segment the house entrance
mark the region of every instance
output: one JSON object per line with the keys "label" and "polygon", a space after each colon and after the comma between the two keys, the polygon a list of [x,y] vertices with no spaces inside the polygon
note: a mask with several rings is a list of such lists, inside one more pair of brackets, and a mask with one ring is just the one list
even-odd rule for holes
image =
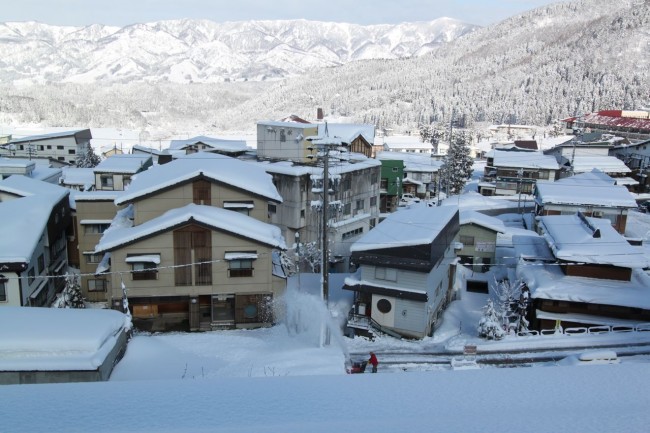
{"label": "house entrance", "polygon": [[235,299],[234,295],[216,295],[212,297],[212,323],[218,325],[224,326],[225,325],[234,325],[235,313]]}

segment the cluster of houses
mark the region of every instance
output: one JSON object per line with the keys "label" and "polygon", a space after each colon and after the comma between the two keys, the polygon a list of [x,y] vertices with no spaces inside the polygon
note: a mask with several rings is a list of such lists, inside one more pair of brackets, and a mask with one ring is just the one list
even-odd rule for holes
{"label": "cluster of houses", "polygon": [[[48,306],[62,290],[69,267],[78,269],[84,298],[122,311],[126,296],[134,324],[144,330],[203,330],[268,326],[274,323],[274,302],[287,289],[286,259],[295,260],[296,246],[328,251],[328,272],[350,273],[343,288],[354,298],[347,326],[351,332],[364,333],[374,329],[399,337],[418,338],[433,334],[445,308],[456,295],[456,267],[463,266],[480,276],[497,266],[506,268],[530,290],[532,301],[529,314],[532,328],[543,329],[555,324],[609,326],[650,321],[650,265],[639,240],[625,237],[628,215],[638,207],[634,192],[645,191],[645,142],[605,140],[585,142],[572,135],[543,150],[531,139],[487,151],[484,175],[477,188],[482,196],[527,196],[529,201],[525,206],[513,199],[503,211],[480,212],[438,199],[441,191],[441,162],[426,146],[404,146],[401,150],[379,143],[372,125],[309,122],[294,116],[280,121],[258,122],[256,150],[243,141],[201,137],[173,141],[165,152],[135,145],[131,154],[110,155],[93,168],[71,168],[69,157],[80,154],[92,139],[88,130],[23,138],[0,145],[0,215],[8,224],[0,225],[0,306]],[[501,212],[524,213],[525,229],[513,229],[494,216]],[[487,291],[486,279],[467,280],[467,290]],[[406,193],[421,200],[404,206],[399,200]],[[44,163],[32,158],[34,145]]]}

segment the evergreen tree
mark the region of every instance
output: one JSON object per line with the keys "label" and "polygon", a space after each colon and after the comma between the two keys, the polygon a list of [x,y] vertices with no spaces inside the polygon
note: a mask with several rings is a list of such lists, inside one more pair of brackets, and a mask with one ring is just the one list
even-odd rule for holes
{"label": "evergreen tree", "polygon": [[83,153],[78,156],[76,160],[76,167],[81,168],[93,168],[97,166],[101,161],[100,157],[95,153],[91,145],[88,145]]}
{"label": "evergreen tree", "polygon": [[426,143],[432,143],[433,135],[433,131],[431,125],[424,125],[420,124],[419,127],[420,138],[421,142]]}
{"label": "evergreen tree", "polygon": [[66,280],[66,284],[59,301],[57,305],[60,308],[85,308],[85,302],[82,294],[78,275],[74,274],[67,274],[65,278]]}
{"label": "evergreen tree", "polygon": [[453,135],[448,153],[445,157],[443,165],[441,168],[441,177],[443,185],[446,185],[447,195],[453,195],[462,193],[467,181],[471,178],[472,172],[473,160],[470,155],[469,142],[469,134],[462,131],[455,131]]}
{"label": "evergreen tree", "polygon": [[492,300],[488,298],[487,304],[484,308],[484,316],[480,319],[478,327],[478,333],[480,337],[492,340],[499,340],[505,336],[505,332],[502,327],[500,314],[495,307]]}

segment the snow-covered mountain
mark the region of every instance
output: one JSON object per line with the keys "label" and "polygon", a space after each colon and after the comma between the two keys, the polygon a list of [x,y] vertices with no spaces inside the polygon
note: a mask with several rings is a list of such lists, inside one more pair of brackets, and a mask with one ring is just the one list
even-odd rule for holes
{"label": "snow-covered mountain", "polygon": [[76,83],[144,81],[153,82],[201,83],[247,80],[269,80],[299,75],[318,68],[337,66],[356,60],[393,59],[423,55],[443,44],[473,31],[479,27],[448,18],[441,18],[434,21],[370,26],[300,20],[280,21],[254,21],[217,23],[205,20],[175,20],[132,25],[123,28],[95,25],[80,28],[54,26],[32,22],[10,22],[0,24],[0,83],[54,83],[65,82]]}
{"label": "snow-covered mountain", "polygon": [[[259,119],[280,119],[292,114],[312,119],[320,106],[326,115],[348,117],[355,121],[398,130],[414,129],[419,125],[449,121],[452,115],[466,127],[474,122],[547,124],[559,118],[601,109],[650,109],[650,0],[577,0],[545,6],[472,32],[440,46],[423,55],[407,58],[348,61],[370,55],[381,43],[358,43],[349,38],[337,51],[324,44],[331,38],[327,32],[349,34],[341,25],[324,24],[319,28],[322,34],[319,54],[306,55],[307,36],[283,34],[280,30],[287,22],[266,23],[274,29],[258,40],[260,23],[245,23],[249,36],[232,35],[206,45],[198,42],[211,39],[207,31],[189,27],[182,36],[209,51],[208,46],[217,51],[226,44],[241,62],[240,75],[235,80],[235,63],[218,60],[201,63],[207,54],[174,63],[177,81],[160,78],[160,74],[138,75],[135,71],[159,68],[152,59],[172,56],[184,46],[165,26],[180,26],[180,22],[150,24],[110,30],[99,26],[74,31],[98,36],[104,49],[125,60],[118,69],[106,53],[96,58],[103,66],[88,63],[89,55],[69,54],[65,62],[83,65],[76,74],[61,72],[58,59],[35,57],[15,71],[18,54],[5,48],[11,37],[32,45],[34,50],[48,45],[37,41],[26,42],[14,33],[7,35],[9,26],[1,27],[0,77],[13,74],[11,80],[39,78],[55,82],[57,77],[73,81],[85,76],[92,84],[69,83],[52,85],[14,86],[0,78],[0,125],[35,123],[51,126],[120,127],[141,130],[155,136],[155,130],[174,131],[184,136],[218,134],[222,131],[252,131]],[[188,73],[183,69],[201,71],[233,68],[230,82],[179,84]],[[126,31],[144,36],[153,27],[159,28],[159,39],[168,38],[164,52],[153,43],[145,49],[117,36]],[[385,30],[381,39],[394,54],[411,46],[416,53],[430,49],[426,43],[414,42],[410,44]],[[43,39],[62,42],[73,32],[71,28],[40,29]],[[419,24],[403,24],[396,33],[417,42]],[[292,51],[282,44],[260,48],[262,41],[273,41],[272,33],[291,41]],[[305,70],[305,74],[279,80],[256,81],[252,78],[292,75]],[[330,56],[332,60],[323,64],[340,66],[309,69],[310,61],[318,63]],[[316,30],[298,20],[297,27],[312,35]],[[249,61],[251,51],[268,63]],[[126,84],[103,85],[122,76]],[[283,68],[269,66],[271,60],[285,62]],[[301,57],[290,57],[295,63],[287,62],[289,53],[302,53]],[[90,50],[82,42],[76,53]],[[114,77],[101,78],[109,67]],[[151,76],[143,82],[136,77]]]}

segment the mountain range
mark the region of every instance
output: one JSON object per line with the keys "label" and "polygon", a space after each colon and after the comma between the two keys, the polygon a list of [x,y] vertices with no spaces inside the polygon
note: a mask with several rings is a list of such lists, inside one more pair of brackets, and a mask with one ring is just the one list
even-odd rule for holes
{"label": "mountain range", "polygon": [[254,21],[217,23],[205,20],[175,20],[131,25],[123,28],[99,25],[83,27],[63,27],[31,22],[11,22],[0,24],[0,82],[35,83],[149,82],[204,83],[231,81],[280,79],[303,74],[314,69],[339,66],[352,61],[375,59],[393,59],[424,55],[441,45],[479,28],[447,17],[435,21],[370,26],[300,20],[282,21]]}
{"label": "mountain range", "polygon": [[[207,29],[217,25],[207,22],[161,22],[118,29],[95,26],[76,30],[23,23],[24,28],[40,29],[30,41],[16,34],[17,24],[5,24],[0,33],[0,124],[38,123],[50,126],[119,127],[140,130],[153,137],[163,134],[216,135],[223,131],[254,131],[257,120],[280,119],[292,113],[308,119],[321,107],[326,115],[403,131],[425,124],[447,124],[453,118],[459,126],[479,130],[484,122],[547,125],[561,118],[602,109],[647,110],[650,106],[650,0],[577,0],[541,7],[484,28],[464,27],[464,35],[452,38],[448,31],[421,36],[422,29],[434,26],[420,23],[366,29],[352,37],[352,25],[298,21],[265,22],[265,31],[260,31],[260,22],[238,23],[239,30],[215,43]],[[214,60],[206,54],[188,57],[194,46],[204,46],[203,54],[224,44],[231,47]],[[91,40],[101,41],[103,55],[90,56]],[[71,51],[62,59],[56,59],[60,45]],[[77,31],[94,36],[81,39],[69,36]],[[12,43],[23,48],[11,51]],[[122,34],[139,35],[137,40]],[[373,59],[370,53],[384,53]]]}

